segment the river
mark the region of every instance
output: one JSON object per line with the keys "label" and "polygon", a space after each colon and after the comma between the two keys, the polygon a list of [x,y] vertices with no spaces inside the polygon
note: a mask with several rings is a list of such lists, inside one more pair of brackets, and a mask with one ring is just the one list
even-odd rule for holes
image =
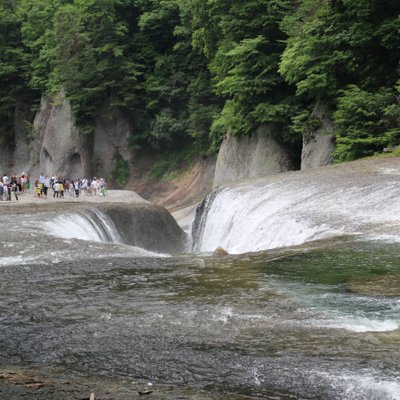
{"label": "river", "polygon": [[[203,221],[196,251],[173,255],[159,254],[121,243],[117,226],[107,223],[111,230],[98,229],[103,216],[97,213],[96,222],[83,214],[63,215],[37,212],[0,215],[2,253],[0,259],[0,397],[7,399],[84,399],[94,391],[100,399],[133,399],[147,393],[151,399],[336,399],[400,399],[400,260],[393,213],[397,208],[394,190],[396,177],[390,176],[385,180],[371,177],[354,186],[351,197],[343,186],[341,202],[347,202],[349,211],[363,189],[381,183],[379,191],[370,192],[370,199],[360,203],[356,221],[345,223],[343,205],[337,215],[327,199],[311,219],[306,216],[325,191],[323,186],[306,200],[294,184],[288,184],[297,195],[295,205],[287,190],[282,191],[291,212],[281,213],[278,188],[263,190],[270,199],[261,201],[260,184],[252,184],[246,189],[229,188],[219,191],[208,206]],[[266,238],[254,210],[263,214],[261,204],[268,205],[268,216],[279,224],[272,237]],[[221,244],[234,254],[223,257],[210,256],[210,235],[215,235],[213,246]],[[232,210],[239,193],[248,197],[243,218]],[[379,199],[387,205],[380,221],[368,209]],[[253,230],[243,232],[247,239],[233,240],[244,218],[253,225]],[[219,227],[206,234],[224,197],[226,206],[224,212],[220,211]],[[292,238],[284,221],[295,221]],[[323,208],[330,216],[319,221]],[[279,235],[289,241],[278,245]]]}

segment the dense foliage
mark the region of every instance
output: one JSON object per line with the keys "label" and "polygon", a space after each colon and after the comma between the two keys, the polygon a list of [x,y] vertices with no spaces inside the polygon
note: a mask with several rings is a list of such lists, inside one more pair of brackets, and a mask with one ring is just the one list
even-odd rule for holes
{"label": "dense foliage", "polygon": [[3,0],[0,5],[0,139],[4,144],[12,141],[15,108],[38,105],[41,94],[55,95],[62,89],[70,100],[78,123],[88,135],[92,131],[94,117],[106,109],[117,108],[130,118],[134,127],[132,138],[132,147],[148,145],[161,150],[189,146],[199,153],[217,149],[227,131],[237,134],[251,134],[260,124],[271,123],[276,126],[277,138],[294,146],[300,142],[303,135],[319,125],[311,116],[314,105],[322,101],[331,110],[336,130],[338,160],[349,160],[376,152],[387,146],[400,144],[400,2],[396,0],[65,0]]}
{"label": "dense foliage", "polygon": [[286,17],[282,27],[288,35],[287,45],[283,53],[280,70],[288,82],[296,86],[297,95],[316,101],[322,100],[328,102],[334,112],[334,119],[337,130],[337,160],[348,160],[373,153],[389,145],[396,145],[400,143],[400,128],[399,124],[400,102],[398,89],[400,74],[400,3],[396,0],[302,0],[293,14]]}

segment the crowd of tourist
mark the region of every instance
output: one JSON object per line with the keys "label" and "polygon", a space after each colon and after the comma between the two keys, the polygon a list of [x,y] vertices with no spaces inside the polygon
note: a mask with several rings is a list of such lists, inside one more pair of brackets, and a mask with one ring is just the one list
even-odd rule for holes
{"label": "crowd of tourist", "polygon": [[13,198],[18,199],[19,195],[26,193],[32,193],[36,198],[47,199],[50,194],[54,198],[61,199],[68,195],[71,197],[78,197],[82,194],[88,196],[107,196],[106,181],[102,178],[97,178],[89,179],[85,178],[72,180],[64,177],[50,176],[42,174],[32,183],[27,174],[23,173],[19,176],[9,176],[5,174],[0,179],[0,201],[8,200],[9,202]]}

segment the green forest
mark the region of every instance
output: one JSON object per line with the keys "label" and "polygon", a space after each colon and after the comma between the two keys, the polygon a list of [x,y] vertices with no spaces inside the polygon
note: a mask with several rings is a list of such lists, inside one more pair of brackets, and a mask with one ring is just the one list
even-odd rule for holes
{"label": "green forest", "polygon": [[17,106],[26,110],[27,126],[31,123],[43,94],[54,96],[62,90],[70,100],[76,120],[84,134],[91,134],[94,119],[98,113],[116,108],[128,116],[134,127],[131,142],[133,149],[149,147],[155,150],[190,148],[197,154],[209,154],[217,151],[227,131],[237,135],[250,135],[262,124],[273,124],[281,141],[293,146],[301,145],[302,137],[318,127],[319,121],[311,115],[316,104],[322,102],[331,110],[336,136],[336,161],[347,161],[382,151],[383,147],[400,145],[400,0],[0,0],[0,140],[3,145],[11,145],[13,138],[14,111]]}

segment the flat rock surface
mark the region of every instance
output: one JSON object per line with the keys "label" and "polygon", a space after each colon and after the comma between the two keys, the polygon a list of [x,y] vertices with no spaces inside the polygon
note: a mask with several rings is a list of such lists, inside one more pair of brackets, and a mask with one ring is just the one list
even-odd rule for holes
{"label": "flat rock surface", "polygon": [[0,212],[7,210],[14,212],[20,209],[27,210],[27,206],[33,209],[39,209],[48,208],[53,210],[58,209],[62,210],[70,208],[72,204],[77,205],[93,205],[128,204],[136,204],[140,203],[151,204],[146,200],[144,199],[135,192],[126,190],[108,190],[108,194],[105,196],[90,196],[82,194],[77,198],[68,193],[62,198],[53,198],[53,193],[50,189],[47,199],[35,197],[32,189],[25,193],[17,193],[18,199],[17,201],[13,193],[11,201],[0,201]]}

